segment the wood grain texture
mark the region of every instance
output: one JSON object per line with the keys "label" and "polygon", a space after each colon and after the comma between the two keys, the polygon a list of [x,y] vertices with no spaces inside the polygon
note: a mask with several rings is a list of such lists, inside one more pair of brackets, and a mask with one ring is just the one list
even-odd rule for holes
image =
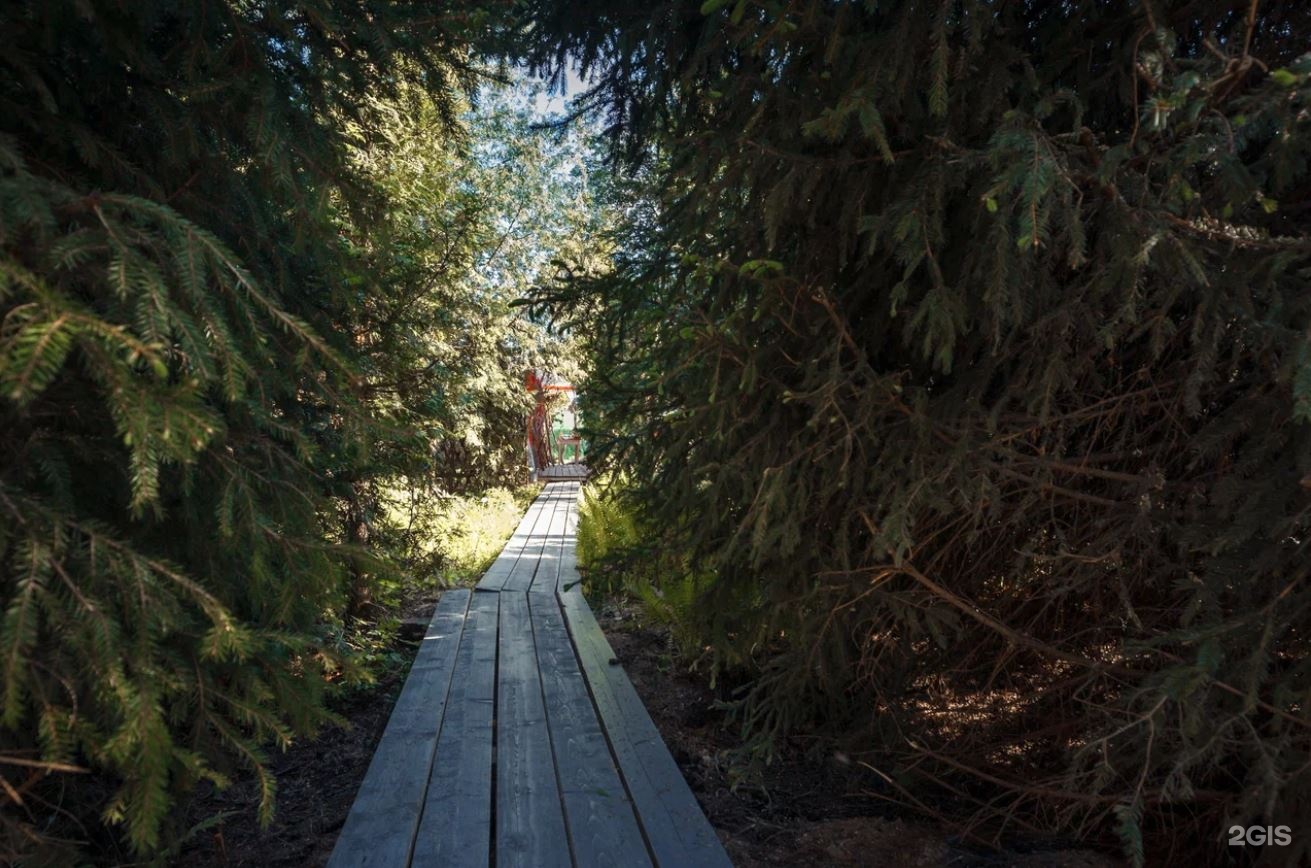
{"label": "wood grain texture", "polygon": [[581,495],[581,483],[570,483],[567,493],[564,535],[561,542],[559,567],[557,571],[555,586],[557,593],[579,587],[580,576],[577,570],[577,529],[579,518],[579,499]]}
{"label": "wood grain texture", "polygon": [[585,479],[590,473],[586,465],[576,464],[550,465],[538,471],[538,478],[544,481]]}
{"label": "wood grain texture", "polygon": [[722,868],[731,864],[624,671],[612,662],[614,654],[581,592],[576,562],[579,481],[546,485],[475,592],[456,590],[444,593],[328,865],[334,868],[470,867],[561,868],[568,866],[662,866],[666,868]]}
{"label": "wood grain texture", "polygon": [[561,868],[572,865],[544,707],[527,593],[501,592],[497,706],[496,845],[497,868]]}
{"label": "wood grain texture", "polygon": [[[656,863],[663,868],[729,868],[732,864],[622,667],[610,664],[614,653],[576,584],[573,590],[559,594],[568,629],[605,731]],[[562,576],[565,583],[578,580]]]}
{"label": "wood grain texture", "polygon": [[408,863],[423,804],[425,793],[471,595],[466,589],[443,592],[415,659],[329,861],[329,868],[404,868]]}
{"label": "wood grain texture", "polygon": [[561,549],[566,533],[567,519],[572,500],[576,500],[576,495],[572,493],[573,483],[553,483],[546,486],[544,493],[551,497],[554,505],[550,519],[543,533],[538,566],[528,590],[533,593],[554,594],[559,569]]}
{"label": "wood grain texture", "polygon": [[421,823],[416,837],[411,865],[421,868],[486,868],[490,863],[492,816],[492,781],[498,621],[500,594],[489,592],[474,593],[456,661],[445,717],[440,731]]}
{"label": "wood grain texture", "polygon": [[547,503],[539,496],[529,507],[516,529],[496,559],[476,585],[478,590],[499,590],[520,559],[532,537],[535,528],[547,507]]}
{"label": "wood grain texture", "polygon": [[531,586],[548,540],[547,535],[551,521],[559,503],[557,494],[551,485],[547,485],[533,505],[542,504],[531,533],[526,537],[520,557],[502,582],[501,589],[507,591],[527,591]]}
{"label": "wood grain texture", "polygon": [[565,812],[566,825],[574,858],[580,866],[646,866],[651,865],[637,820],[617,770],[567,632],[558,601],[552,596],[533,594],[529,599],[548,725]]}

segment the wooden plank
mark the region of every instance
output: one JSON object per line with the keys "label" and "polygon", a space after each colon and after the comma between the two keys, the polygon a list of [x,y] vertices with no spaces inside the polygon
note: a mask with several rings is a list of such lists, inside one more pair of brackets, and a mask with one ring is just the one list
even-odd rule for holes
{"label": "wooden plank", "polygon": [[479,592],[473,596],[455,664],[445,717],[440,731],[423,814],[416,838],[411,864],[417,868],[484,868],[490,864],[492,816],[493,722],[495,703],[499,593]]}
{"label": "wooden plank", "polygon": [[543,536],[542,548],[539,557],[539,563],[528,591],[536,593],[554,594],[559,570],[561,547],[565,539],[570,500],[569,483],[552,483],[546,487],[555,504],[550,520]]}
{"label": "wooden plank", "polygon": [[[572,590],[558,594],[566,623],[603,726],[656,864],[665,868],[732,868],[728,857],[622,667],[612,664],[613,652],[579,588],[575,583]],[[566,585],[578,582],[576,570],[568,563],[562,565],[560,581]]]}
{"label": "wooden plank", "polygon": [[528,533],[524,526],[524,522],[530,522],[536,519],[535,502],[529,506],[520,524],[489,567],[480,578],[475,587],[478,590],[497,590],[503,585],[504,579],[517,561]]}
{"label": "wooden plank", "polygon": [[572,865],[546,720],[528,602],[526,593],[501,593],[497,703],[496,844],[496,865],[500,868],[561,868]]}
{"label": "wooden plank", "polygon": [[535,527],[548,507],[540,494],[529,507],[515,531],[493,564],[476,585],[478,590],[497,590],[501,589],[532,538]]}
{"label": "wooden plank", "polygon": [[496,590],[503,586],[504,581],[515,565],[532,535],[533,530],[545,506],[538,497],[529,507],[516,529],[494,562],[477,584],[479,590]]}
{"label": "wooden plank", "polygon": [[569,464],[567,465],[552,465],[539,469],[538,475],[541,480],[566,480],[585,479],[589,474],[588,468],[581,464]]}
{"label": "wooden plank", "polygon": [[577,569],[577,528],[579,517],[579,502],[581,494],[581,483],[571,483],[565,523],[565,534],[561,545],[559,570],[557,570],[556,585],[557,593],[573,589],[581,590],[580,579]]}
{"label": "wooden plank", "polygon": [[538,571],[538,577],[533,586],[532,591],[554,594],[557,584],[560,562],[564,546],[572,536],[569,519],[571,510],[576,502],[576,483],[570,482],[554,483],[554,494],[558,502],[557,509],[553,517],[550,533],[552,544],[543,554],[543,562]]}
{"label": "wooden plank", "polygon": [[555,512],[561,501],[552,485],[547,485],[534,503],[543,505],[532,532],[528,537],[518,560],[501,585],[501,589],[507,591],[527,591],[531,586],[548,540],[548,531]]}
{"label": "wooden plank", "polygon": [[577,864],[585,866],[647,866],[651,865],[638,823],[612,757],[567,632],[558,602],[553,595],[531,594],[529,600],[548,725],[572,852]]}
{"label": "wooden plank", "polygon": [[461,589],[443,593],[371,762],[328,863],[331,868],[403,868],[407,865],[422,809],[427,784],[471,594],[469,590]]}

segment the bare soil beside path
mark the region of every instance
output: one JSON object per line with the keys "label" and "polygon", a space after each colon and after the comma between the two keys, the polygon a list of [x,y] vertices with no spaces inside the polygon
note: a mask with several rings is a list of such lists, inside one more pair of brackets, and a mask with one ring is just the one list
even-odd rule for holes
{"label": "bare soil beside path", "polygon": [[878,789],[879,779],[857,765],[842,762],[836,755],[819,761],[798,742],[783,746],[779,760],[764,770],[758,786],[740,785],[735,793],[724,754],[739,745],[732,731],[724,726],[724,713],[714,707],[718,697],[706,679],[677,665],[668,631],[644,625],[635,610],[621,603],[595,605],[598,618],[619,658],[737,868],[791,868],[795,866],[879,866],[885,868],[1108,868],[1122,864],[1118,859],[1090,851],[1035,843],[1009,852],[989,853],[961,845],[958,839],[930,822],[902,817],[887,801],[869,793]]}
{"label": "bare soil beside path", "polygon": [[[257,790],[254,780],[244,777],[224,791],[209,788],[187,809],[189,826],[199,824],[220,813],[229,812],[223,819],[193,834],[175,864],[184,868],[211,868],[215,866],[239,866],[253,868],[298,868],[325,864],[352,804],[406,675],[401,673],[369,692],[360,694],[337,710],[350,724],[349,729],[333,728],[325,730],[317,740],[296,743],[287,752],[270,754],[270,769],[278,779],[277,812],[269,829],[260,829],[256,814]],[[396,643],[414,655],[416,643]]]}

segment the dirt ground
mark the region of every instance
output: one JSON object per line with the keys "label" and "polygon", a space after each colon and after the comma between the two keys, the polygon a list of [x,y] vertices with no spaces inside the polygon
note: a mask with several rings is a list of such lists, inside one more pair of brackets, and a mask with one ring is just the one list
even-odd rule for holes
{"label": "dirt ground", "polygon": [[[797,866],[889,866],[905,868],[1110,868],[1119,862],[1088,851],[1031,844],[1000,853],[972,848],[933,824],[902,816],[884,801],[868,794],[879,786],[869,773],[835,756],[818,761],[797,745],[784,747],[780,761],[766,769],[759,784],[732,789],[725,754],[737,744],[714,705],[715,694],[703,678],[676,665],[667,633],[641,625],[629,608],[605,604],[597,614],[615,650],[737,868],[773,868]],[[352,724],[270,758],[279,786],[277,815],[269,830],[259,830],[255,815],[256,792],[252,781],[242,781],[225,791],[207,790],[187,810],[188,827],[209,823],[194,834],[175,863],[180,866],[242,866],[280,868],[323,865],[328,858],[402,683],[396,678],[336,709]]]}
{"label": "dirt ground", "polygon": [[898,815],[898,810],[873,794],[882,787],[876,776],[834,754],[819,761],[799,744],[783,745],[779,761],[763,770],[760,784],[733,789],[724,755],[739,745],[733,732],[724,726],[724,714],[714,707],[716,696],[705,679],[676,665],[668,633],[642,625],[631,608],[610,604],[599,607],[598,618],[621,662],[737,868],[778,868],[796,866],[879,866],[885,868],[1111,868],[1122,863],[1105,855],[1046,842],[1028,842],[1002,853],[966,846],[956,837],[930,823]]}
{"label": "dirt ground", "polygon": [[328,729],[314,742],[297,743],[284,753],[270,755],[271,768],[278,780],[277,813],[268,830],[259,829],[255,811],[258,796],[253,781],[242,780],[224,791],[207,790],[189,807],[188,818],[192,826],[226,811],[227,815],[211,827],[195,833],[175,864],[182,866],[247,866],[265,868],[298,868],[325,864],[351,805],[400,688],[399,678],[355,699],[347,706],[336,709],[352,724],[350,730]]}

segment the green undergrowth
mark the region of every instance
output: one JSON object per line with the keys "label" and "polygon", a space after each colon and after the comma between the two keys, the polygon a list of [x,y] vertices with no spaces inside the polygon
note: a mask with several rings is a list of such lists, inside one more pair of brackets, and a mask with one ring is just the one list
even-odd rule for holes
{"label": "green undergrowth", "polygon": [[623,567],[638,569],[640,562],[627,565],[624,555],[632,551],[640,541],[640,533],[635,516],[625,507],[611,487],[592,483],[584,488],[577,532],[577,557],[585,591],[590,595],[611,596],[623,591],[627,572]]}
{"label": "green undergrowth", "polygon": [[427,578],[439,588],[472,585],[490,567],[519,523],[528,507],[541,490],[540,484],[528,484],[512,488],[498,487],[479,495],[453,496],[446,499],[427,521],[427,532],[419,542],[419,558],[432,566]]}
{"label": "green undergrowth", "polygon": [[649,623],[669,630],[678,652],[688,666],[695,666],[704,656],[703,632],[697,613],[698,600],[714,576],[708,571],[694,569],[687,559],[663,543],[659,528],[644,520],[640,513],[625,499],[623,485],[601,481],[587,486],[584,491],[577,534],[579,567],[585,593],[593,600],[629,600],[637,603],[642,617]]}
{"label": "green undergrowth", "polygon": [[396,639],[403,619],[432,598],[441,589],[472,586],[490,566],[513,533],[528,506],[542,489],[538,484],[496,488],[477,494],[448,496],[425,503],[415,503],[405,492],[396,490],[386,499],[378,533],[390,536],[409,553],[404,568],[376,578],[374,603],[365,617],[339,630],[336,638],[357,665],[356,677],[339,682],[337,695],[349,698],[375,689],[379,683],[389,683],[405,673],[412,661],[414,649]]}
{"label": "green undergrowth", "polygon": [[[706,603],[718,577],[712,565],[699,561],[677,547],[665,528],[649,519],[631,497],[631,486],[595,482],[585,488],[577,534],[579,567],[585,593],[592,602],[609,601],[635,607],[641,625],[667,631],[673,647],[656,661],[662,673],[677,669],[700,672],[721,698],[715,705],[727,713],[726,724],[741,727],[749,710],[744,706],[745,686],[761,672],[762,654],[768,647],[754,643],[733,644],[733,636],[711,616]],[[732,786],[764,787],[763,770],[778,750],[773,737],[754,737],[742,727],[743,741],[723,755]],[[747,612],[764,604],[759,595],[749,595],[740,601]]]}

